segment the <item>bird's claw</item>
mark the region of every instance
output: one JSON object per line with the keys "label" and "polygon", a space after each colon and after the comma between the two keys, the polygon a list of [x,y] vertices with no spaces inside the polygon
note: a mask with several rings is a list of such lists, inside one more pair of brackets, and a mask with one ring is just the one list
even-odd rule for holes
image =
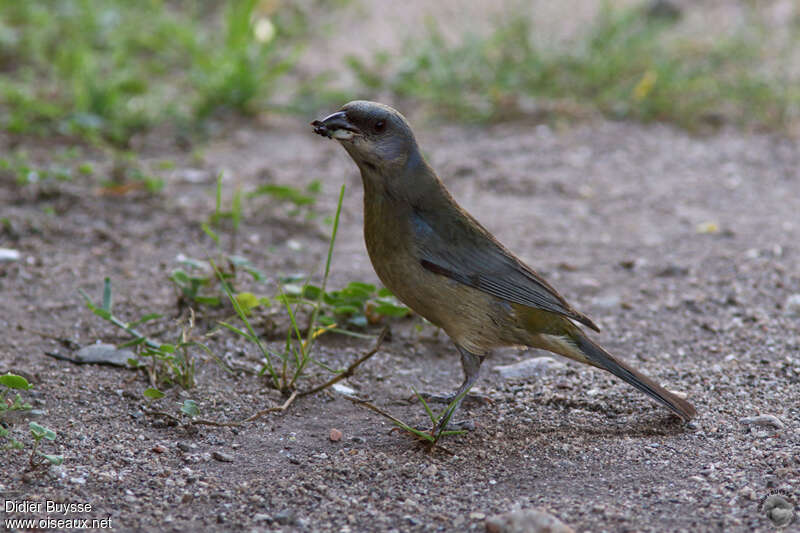
{"label": "bird's claw", "polygon": [[[408,398],[410,402],[420,397],[428,403],[434,402],[435,403],[450,404],[456,397],[456,393],[448,394],[442,394],[421,392]],[[493,400],[489,396],[479,393],[469,392],[462,401],[462,406],[464,403],[469,404],[474,402],[477,403],[487,403],[492,404]]]}

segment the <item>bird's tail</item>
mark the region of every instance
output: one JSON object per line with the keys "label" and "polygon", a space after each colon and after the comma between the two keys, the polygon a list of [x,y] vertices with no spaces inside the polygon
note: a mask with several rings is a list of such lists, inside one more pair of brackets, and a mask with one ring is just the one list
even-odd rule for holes
{"label": "bird's tail", "polygon": [[637,371],[624,362],[614,357],[575,327],[569,334],[567,343],[562,343],[558,353],[585,363],[607,370],[613,374],[654,399],[668,408],[687,422],[696,415],[696,410],[690,403],[663,388],[650,378]]}

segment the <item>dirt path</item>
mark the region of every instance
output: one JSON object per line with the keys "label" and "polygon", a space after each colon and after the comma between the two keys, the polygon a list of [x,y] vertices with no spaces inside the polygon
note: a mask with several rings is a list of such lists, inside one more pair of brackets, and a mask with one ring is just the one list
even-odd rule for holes
{"label": "dirt path", "polygon": [[[40,475],[20,475],[26,456],[6,453],[0,490],[18,500],[91,503],[92,512],[65,518],[111,518],[114,530],[457,531],[483,528],[483,517],[517,508],[542,507],[577,530],[682,530],[772,531],[759,500],[780,489],[800,503],[800,318],[784,308],[789,296],[800,293],[800,150],[786,140],[728,132],[699,139],[667,127],[600,122],[559,130],[521,123],[484,129],[420,128],[421,145],[458,200],[604,329],[596,338],[672,389],[688,394],[700,417],[686,430],[644,396],[605,374],[567,362],[524,381],[503,381],[492,367],[543,354],[502,351],[487,363],[478,388],[493,401],[466,406],[478,429],[444,443],[453,454],[429,454],[378,417],[336,394],[301,399],[284,415],[274,415],[243,428],[203,428],[193,435],[142,414],[143,376],[119,369],[73,365],[44,356],[45,351],[70,351],[37,331],[87,344],[99,339],[118,343],[124,338],[82,307],[78,287],[99,298],[104,275],[113,278],[118,313],[131,318],[153,310],[177,317],[176,296],[166,279],[179,253],[201,258],[212,244],[199,228],[212,209],[215,172],[224,168],[228,193],[237,182],[247,189],[267,180],[296,185],[323,180],[319,213],[331,214],[341,182],[349,185],[330,285],[375,280],[361,241],[361,191],[354,167],[336,144],[318,139],[299,121],[231,134],[229,141],[208,147],[200,166],[181,159],[160,196],[99,196],[83,183],[21,188],[8,179],[0,183],[0,207],[13,226],[0,234],[0,246],[22,251],[21,261],[0,264],[0,325],[5,333],[0,368],[24,374],[37,386],[28,396],[41,412],[35,419],[59,433],[49,450],[66,455],[64,464]],[[394,324],[393,337],[347,384],[404,419],[424,423],[421,406],[405,402],[412,388],[450,390],[461,379],[457,358],[446,338],[409,320]],[[327,225],[291,217],[278,204],[248,202],[238,251],[271,275],[309,270],[325,253]],[[187,393],[169,389],[166,406],[192,397],[209,417],[235,420],[280,400],[251,375],[228,376],[210,361],[199,368],[197,388]],[[371,342],[330,337],[321,344],[320,357],[339,366],[369,348]],[[256,365],[258,356],[246,345],[228,337],[212,346],[231,360]],[[786,427],[746,426],[741,417],[774,414]],[[328,440],[331,427],[345,433],[340,443]]]}

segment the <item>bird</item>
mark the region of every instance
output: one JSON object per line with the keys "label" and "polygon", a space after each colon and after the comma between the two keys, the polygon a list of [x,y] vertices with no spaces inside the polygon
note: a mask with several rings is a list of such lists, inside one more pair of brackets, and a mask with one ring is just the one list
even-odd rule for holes
{"label": "bird", "polygon": [[369,257],[379,279],[405,305],[447,333],[460,355],[464,379],[455,393],[448,396],[449,405],[430,432],[437,441],[445,430],[464,397],[479,377],[481,364],[494,349],[507,346],[540,348],[607,371],[659,402],[687,423],[697,414],[689,402],[666,389],[590,339],[580,326],[599,332],[599,327],[589,317],[573,308],[550,284],[503,245],[483,226],[458,204],[423,156],[408,121],[400,112],[385,104],[356,99],[324,119],[311,122],[314,132],[339,142],[359,169],[363,183],[364,237]]}

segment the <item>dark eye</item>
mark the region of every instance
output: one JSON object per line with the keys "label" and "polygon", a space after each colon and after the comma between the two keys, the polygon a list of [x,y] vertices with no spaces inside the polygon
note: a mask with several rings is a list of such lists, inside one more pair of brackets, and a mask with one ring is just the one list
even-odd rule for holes
{"label": "dark eye", "polygon": [[384,120],[380,120],[375,123],[374,127],[374,131],[379,134],[386,130],[386,123]]}

